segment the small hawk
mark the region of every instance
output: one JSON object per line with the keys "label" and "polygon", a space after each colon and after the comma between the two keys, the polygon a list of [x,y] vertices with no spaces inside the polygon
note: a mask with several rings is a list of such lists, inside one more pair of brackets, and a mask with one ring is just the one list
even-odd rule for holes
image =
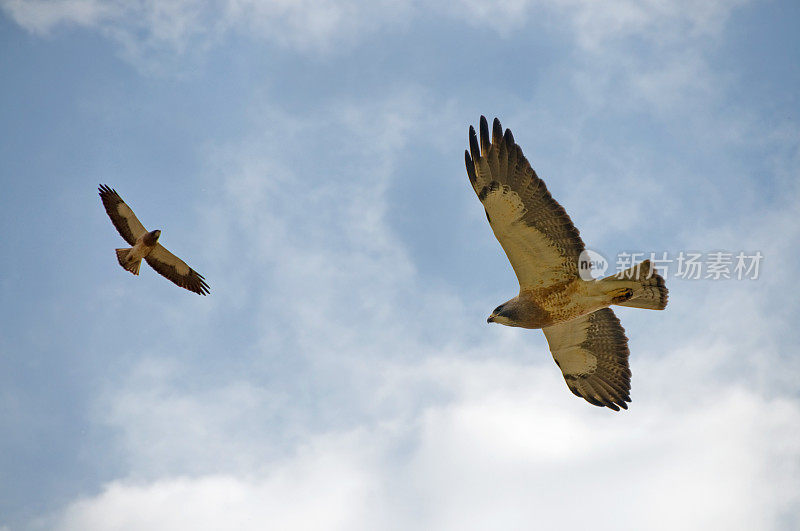
{"label": "small hawk", "polygon": [[100,197],[105,208],[115,227],[131,248],[116,249],[117,258],[120,265],[125,269],[133,274],[138,276],[142,259],[146,260],[149,265],[159,273],[177,285],[190,291],[204,296],[211,292],[203,276],[192,269],[182,260],[174,255],[159,243],[160,230],[147,231],[130,208],[122,199],[117,192],[106,185],[100,185],[98,189]]}
{"label": "small hawk", "polygon": [[570,390],[590,403],[618,411],[630,402],[630,378],[628,341],[620,322],[609,306],[615,305],[660,310],[666,308],[668,292],[663,279],[647,260],[621,273],[598,280],[583,280],[579,274],[579,258],[585,247],[578,231],[561,205],[552,198],[543,181],[537,176],[507,128],[504,133],[498,119],[494,119],[491,138],[486,117],[480,116],[480,141],[473,127],[469,128],[469,150],[465,152],[466,167],[469,179],[484,208],[490,225],[513,267],[520,285],[519,295],[496,308],[487,321],[512,326],[543,330],[551,352]]}

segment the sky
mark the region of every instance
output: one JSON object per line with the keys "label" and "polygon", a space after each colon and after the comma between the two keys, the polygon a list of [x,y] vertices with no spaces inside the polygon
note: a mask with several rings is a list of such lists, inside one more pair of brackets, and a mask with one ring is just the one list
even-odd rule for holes
{"label": "sky", "polygon": [[[251,530],[742,529],[800,529],[800,334],[797,327],[800,178],[800,5],[791,1],[538,0],[422,2],[418,0],[0,0],[0,230],[0,530]],[[463,159],[468,129],[483,115],[500,118],[576,225],[588,247],[608,258],[610,269],[632,252],[661,256],[671,301],[664,312],[617,308],[630,341],[633,401],[623,413],[594,407],[569,392],[540,332],[486,324],[491,309],[516,295],[518,284],[466,177]],[[125,246],[104,212],[96,191],[100,182],[114,187],[149,229],[162,229],[160,242],[206,277],[212,293],[204,298],[178,288],[146,266],[136,278],[117,265],[113,249]],[[694,253],[704,268],[698,280],[677,270],[677,259]],[[733,267],[737,255],[762,257],[756,270],[737,279]],[[728,279],[711,273],[714,252],[733,260]]]}

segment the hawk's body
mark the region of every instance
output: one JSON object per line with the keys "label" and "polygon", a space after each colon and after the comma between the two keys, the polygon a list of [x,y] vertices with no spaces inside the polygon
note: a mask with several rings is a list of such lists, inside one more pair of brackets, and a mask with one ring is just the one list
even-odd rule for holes
{"label": "hawk's body", "polygon": [[572,392],[593,404],[614,409],[628,408],[630,385],[627,339],[617,318],[608,307],[613,304],[663,310],[667,301],[667,291],[663,280],[646,261],[622,273],[596,281],[584,281],[578,273],[578,259],[585,247],[576,228],[562,207],[553,199],[524,156],[509,130],[503,131],[498,120],[494,120],[491,142],[486,118],[480,117],[480,144],[474,129],[470,126],[470,150],[465,153],[467,172],[474,189],[483,205],[492,230],[506,253],[520,283],[520,294],[497,308],[487,321],[518,327],[543,329],[552,353]]}
{"label": "hawk's body", "polygon": [[118,261],[122,267],[135,275],[139,275],[141,260],[147,257],[155,247],[157,243],[157,236],[161,234],[159,230],[157,234],[146,232],[137,238],[132,248],[128,249],[116,249]]}
{"label": "hawk's body", "polygon": [[142,258],[160,274],[179,286],[201,295],[205,295],[211,292],[203,276],[192,269],[182,260],[163,247],[158,241],[161,231],[157,230],[148,232],[129,207],[121,198],[117,192],[105,185],[101,185],[98,190],[105,209],[120,234],[132,248],[116,249],[118,260],[121,266],[135,275],[139,274]]}
{"label": "hawk's body", "polygon": [[590,313],[609,304],[609,296],[602,290],[598,284],[586,282],[577,277],[570,281],[558,283],[546,288],[521,288],[518,298],[518,306],[522,313],[514,326],[534,329],[543,328]]}

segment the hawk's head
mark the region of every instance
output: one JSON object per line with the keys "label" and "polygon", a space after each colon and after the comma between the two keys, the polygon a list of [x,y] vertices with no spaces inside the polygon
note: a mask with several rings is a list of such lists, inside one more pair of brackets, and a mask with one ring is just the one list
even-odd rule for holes
{"label": "hawk's head", "polygon": [[146,235],[144,239],[146,245],[155,245],[162,231],[158,230],[153,230]]}
{"label": "hawk's head", "polygon": [[519,326],[518,321],[520,314],[519,310],[516,304],[517,299],[513,299],[497,307],[492,313],[487,320],[487,323],[492,323],[494,322],[508,326]]}

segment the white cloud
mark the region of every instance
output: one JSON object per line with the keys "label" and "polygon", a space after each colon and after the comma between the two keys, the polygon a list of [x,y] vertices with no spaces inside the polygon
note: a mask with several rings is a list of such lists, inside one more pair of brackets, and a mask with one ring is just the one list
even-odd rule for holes
{"label": "white cloud", "polygon": [[73,24],[83,26],[93,26],[118,16],[122,12],[118,3],[101,0],[2,0],[2,7],[19,25],[34,33],[45,34],[52,30],[56,26]]}
{"label": "white cloud", "polygon": [[118,0],[1,0],[0,6],[21,26],[36,33],[45,34],[62,25],[75,25],[99,28],[123,43],[132,56],[141,57],[161,48],[181,53],[194,46],[204,49],[224,33],[230,31],[248,33],[269,42],[305,53],[331,53],[340,48],[348,48],[369,35],[392,28],[402,28],[411,20],[438,15],[464,20],[477,27],[487,27],[507,36],[545,18],[550,26],[561,25],[570,28],[576,41],[584,50],[597,51],[611,43],[633,36],[658,44],[675,44],[689,38],[703,37],[717,33],[723,26],[730,12],[745,0],[718,0],[706,2],[649,0],[644,2],[621,0],[600,3],[589,0],[515,0],[499,3],[459,0],[432,7],[409,0],[141,0],[133,2]]}
{"label": "white cloud", "polygon": [[[137,477],[148,479],[201,470],[207,473],[251,470],[259,463],[271,459],[277,450],[269,441],[269,432],[282,423],[281,409],[290,407],[292,400],[278,389],[269,389],[246,380],[230,381],[211,386],[186,387],[183,381],[187,372],[185,367],[174,360],[158,360],[151,356],[143,359],[130,376],[120,387],[109,390],[96,401],[94,415],[99,421],[115,430],[118,453]],[[281,428],[288,440],[293,426],[283,423]]]}
{"label": "white cloud", "polygon": [[332,47],[348,47],[364,37],[405,18],[410,10],[410,2],[403,0],[380,0],[368,2],[360,0],[283,0],[264,2],[253,0],[228,1],[224,7],[227,19],[236,25],[242,25],[259,37],[274,41],[280,45],[302,51],[331,51]]}
{"label": "white cloud", "polygon": [[714,35],[722,29],[731,11],[747,0],[717,0],[700,3],[689,0],[672,1],[658,0],[615,0],[603,2],[588,0],[517,0],[500,3],[481,2],[476,0],[458,0],[451,3],[453,14],[459,14],[473,25],[492,28],[504,34],[510,34],[536,19],[545,18],[551,27],[557,24],[565,24],[571,27],[579,46],[588,51],[598,51],[613,43],[634,37],[659,45],[675,44],[677,40]]}
{"label": "white cloud", "polygon": [[560,5],[572,13],[580,44],[588,49],[594,49],[610,40],[617,41],[634,36],[659,45],[675,45],[681,40],[685,46],[687,39],[701,38],[717,34],[724,26],[732,10],[745,3],[746,0],[718,0],[700,3],[689,0],[672,1],[658,0],[637,1],[627,0],[599,3],[588,0],[567,1],[555,0],[555,4]]}
{"label": "white cloud", "polygon": [[0,5],[19,25],[38,34],[48,34],[60,26],[79,26],[98,29],[121,43],[130,58],[139,61],[164,52],[181,55],[213,46],[227,32],[246,34],[280,46],[306,53],[330,53],[341,47],[347,48],[365,36],[405,16],[410,6],[408,2],[400,0],[379,0],[368,2],[356,0],[139,0],[131,2],[118,0],[1,0]]}
{"label": "white cloud", "polygon": [[[800,409],[796,401],[766,398],[743,388],[712,384],[704,389],[705,398],[687,407],[664,394],[656,400],[635,401],[632,410],[621,416],[569,400],[552,400],[567,393],[554,368],[489,361],[473,362],[443,358],[395,372],[404,380],[432,379],[453,397],[439,404],[432,403],[408,417],[389,419],[357,429],[311,436],[286,458],[272,461],[258,469],[233,474],[169,475],[148,482],[121,480],[107,485],[99,495],[74,501],[54,523],[55,529],[252,529],[268,526],[283,529],[504,529],[529,527],[533,521],[545,528],[578,529],[591,523],[597,529],[707,529],[716,525],[731,529],[779,529],[779,523],[790,524],[796,503],[800,453],[794,437],[800,427]],[[192,446],[188,443],[171,449],[177,454]],[[679,392],[692,394],[697,390],[681,387]]]}
{"label": "white cloud", "polygon": [[94,529],[115,530],[238,529],[352,529],[359,523],[352,518],[365,511],[375,482],[361,462],[365,456],[352,453],[352,448],[336,450],[344,444],[333,441],[320,448],[308,447],[301,450],[298,456],[276,466],[266,475],[244,476],[216,475],[197,478],[181,477],[167,478],[146,484],[116,482],[108,486],[99,497],[73,503],[55,525],[55,529],[90,530]]}
{"label": "white cloud", "polygon": [[[441,529],[520,528],[535,522],[545,528],[578,529],[588,524],[603,529],[706,529],[713,524],[737,529],[764,528],[774,516],[790,509],[797,499],[780,495],[795,482],[791,471],[780,466],[797,460],[798,450],[791,442],[790,434],[799,421],[797,404],[785,401],[768,402],[750,392],[729,390],[691,408],[669,405],[669,400],[636,402],[631,416],[611,419],[592,410],[546,405],[546,392],[534,388],[541,380],[532,377],[519,388],[506,379],[492,391],[471,396],[427,416],[414,472],[420,496],[436,508],[432,527]],[[770,490],[753,497],[751,490],[756,483]],[[759,478],[774,477],[777,483],[767,488]],[[569,510],[572,500],[581,510]]]}

